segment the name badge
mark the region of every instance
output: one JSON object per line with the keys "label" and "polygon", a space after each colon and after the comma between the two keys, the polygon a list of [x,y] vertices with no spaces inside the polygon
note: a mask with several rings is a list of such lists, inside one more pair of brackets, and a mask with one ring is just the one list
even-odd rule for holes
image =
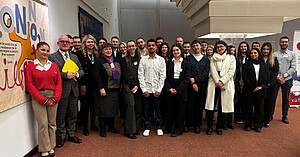
{"label": "name badge", "polygon": [[113,63],[110,64],[112,70],[114,67],[115,67]]}
{"label": "name badge", "polygon": [[137,62],[133,62],[134,66],[135,65],[139,64]]}

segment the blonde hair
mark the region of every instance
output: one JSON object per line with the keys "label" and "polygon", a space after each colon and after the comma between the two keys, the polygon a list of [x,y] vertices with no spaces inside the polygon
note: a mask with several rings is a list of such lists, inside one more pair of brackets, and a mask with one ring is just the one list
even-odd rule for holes
{"label": "blonde hair", "polygon": [[92,35],[88,34],[89,35],[85,35],[82,40],[82,50],[85,57],[87,54],[87,52],[85,44],[88,39],[89,39],[93,40],[95,44],[93,50],[93,55],[94,53],[95,57],[98,57],[99,56],[97,44],[96,40]]}
{"label": "blonde hair", "polygon": [[208,45],[207,48],[210,48],[214,50],[214,45]]}

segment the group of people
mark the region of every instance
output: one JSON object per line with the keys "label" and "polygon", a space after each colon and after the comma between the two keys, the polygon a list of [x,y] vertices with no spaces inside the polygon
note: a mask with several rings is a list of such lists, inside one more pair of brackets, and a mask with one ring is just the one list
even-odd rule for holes
{"label": "group of people", "polygon": [[[106,137],[107,125],[109,132],[120,134],[119,130],[115,127],[115,117],[119,115],[119,110],[124,120],[124,136],[135,140],[144,126],[143,136],[149,136],[151,123],[154,119],[156,123],[156,132],[158,136],[171,133],[171,137],[176,137],[193,128],[194,133],[199,134],[203,119],[203,110],[205,109],[205,119],[207,123],[206,135],[212,135],[213,129],[214,113],[217,112],[215,133],[219,135],[223,135],[223,129],[234,129],[233,120],[237,123],[244,123],[244,130],[249,132],[253,129],[257,132],[261,132],[262,126],[269,127],[274,113],[277,94],[280,86],[282,90],[282,121],[288,125],[289,92],[292,85],[292,76],[296,67],[295,54],[288,49],[289,41],[288,37],[282,37],[279,42],[281,49],[272,54],[272,46],[268,41],[260,47],[260,43],[254,42],[251,49],[248,43],[244,41],[239,44],[238,48],[221,40],[210,46],[204,41],[195,40],[191,42],[184,41],[182,37],[177,37],[175,43],[171,47],[160,37],[146,41],[142,37],[124,42],[120,42],[117,36],[112,37],[109,44],[105,38],[97,40],[91,35],[86,35],[82,38],[63,35],[59,37],[57,44],[60,49],[50,55],[50,46],[44,42],[37,43],[37,58],[27,65],[25,72],[26,80],[26,88],[32,97],[32,104],[38,124],[38,139],[41,156],[55,156],[54,147],[62,147],[66,141],[66,135],[69,142],[79,143],[83,141],[75,136],[78,107],[78,99],[81,99],[80,120],[83,127],[83,135],[89,136],[89,125],[91,130],[98,131],[99,129],[96,124],[96,117],[98,117],[101,137]],[[72,60],[79,68],[78,72],[63,71],[64,64],[67,59]]]}

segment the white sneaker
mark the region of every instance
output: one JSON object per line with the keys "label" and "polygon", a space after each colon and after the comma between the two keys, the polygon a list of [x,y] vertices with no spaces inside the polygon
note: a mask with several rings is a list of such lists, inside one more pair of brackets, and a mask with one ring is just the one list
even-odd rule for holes
{"label": "white sneaker", "polygon": [[144,136],[146,137],[149,136],[150,132],[150,130],[144,130],[143,135]]}
{"label": "white sneaker", "polygon": [[157,135],[159,136],[163,136],[163,132],[162,129],[157,129]]}

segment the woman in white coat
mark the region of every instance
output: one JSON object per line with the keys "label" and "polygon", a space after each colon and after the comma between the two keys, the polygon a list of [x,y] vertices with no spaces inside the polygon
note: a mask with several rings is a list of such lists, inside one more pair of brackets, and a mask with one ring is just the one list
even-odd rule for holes
{"label": "woman in white coat", "polygon": [[210,61],[210,74],[208,83],[206,103],[205,108],[207,111],[207,129],[206,134],[211,136],[212,132],[212,128],[213,118],[215,108],[218,108],[218,113],[216,129],[216,133],[219,135],[223,134],[222,130],[223,122],[223,113],[234,113],[234,90],[235,92],[233,77],[235,72],[236,66],[236,61],[233,55],[227,54],[228,45],[223,41],[217,41],[214,48],[214,52],[215,52]]}

